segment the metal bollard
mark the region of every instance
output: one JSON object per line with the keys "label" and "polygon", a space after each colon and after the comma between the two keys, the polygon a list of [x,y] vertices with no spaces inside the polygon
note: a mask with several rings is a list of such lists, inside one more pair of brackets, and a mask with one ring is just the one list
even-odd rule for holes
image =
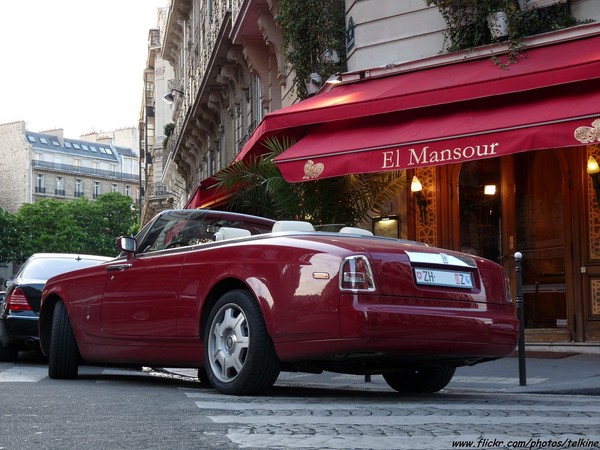
{"label": "metal bollard", "polygon": [[519,383],[522,387],[526,385],[526,372],[525,349],[525,335],[524,330],[525,326],[524,307],[524,302],[522,280],[522,261],[523,255],[519,252],[514,253],[515,262],[515,266],[517,289],[516,301],[519,324],[520,325],[518,347],[519,373]]}

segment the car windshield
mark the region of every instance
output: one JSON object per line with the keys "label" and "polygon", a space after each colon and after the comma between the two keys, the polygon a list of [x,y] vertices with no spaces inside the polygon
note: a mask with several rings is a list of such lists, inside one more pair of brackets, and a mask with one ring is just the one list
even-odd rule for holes
{"label": "car windshield", "polygon": [[157,219],[143,237],[140,244],[141,251],[146,252],[160,250],[178,245],[192,245],[196,243],[211,241],[214,233],[205,226],[204,222],[207,212],[204,210],[192,211],[179,211],[175,210],[166,212]]}
{"label": "car windshield", "polygon": [[65,258],[49,258],[36,258],[28,261],[19,275],[21,278],[41,280],[47,280],[53,276],[77,269],[93,266],[98,264],[102,261],[95,259],[87,259],[79,257]]}

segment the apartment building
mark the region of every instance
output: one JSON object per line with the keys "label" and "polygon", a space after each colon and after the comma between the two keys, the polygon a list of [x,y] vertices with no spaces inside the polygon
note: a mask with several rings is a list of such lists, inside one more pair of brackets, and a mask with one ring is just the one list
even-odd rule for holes
{"label": "apartment building", "polygon": [[91,140],[64,138],[62,129],[41,132],[27,131],[25,122],[0,124],[0,206],[9,212],[16,212],[23,203],[31,203],[44,198],[54,198],[60,200],[70,200],[80,197],[94,199],[106,192],[118,192],[131,197],[132,202],[138,202],[140,197],[139,174],[139,157],[131,148],[114,145],[108,137],[96,136]]}
{"label": "apartment building", "polygon": [[142,225],[146,223],[162,210],[184,204],[187,198],[185,190],[186,183],[182,176],[177,170],[177,165],[169,162],[169,155],[165,148],[170,136],[165,133],[165,126],[173,127],[172,118],[174,107],[174,96],[178,94],[173,90],[174,70],[170,63],[161,57],[161,33],[164,33],[168,16],[168,8],[158,8],[157,13],[157,28],[149,29],[146,66],[143,73],[144,87],[139,121],[140,151],[140,156],[143,166],[141,173],[142,197],[141,208],[141,219]]}
{"label": "apartment building", "polygon": [[[151,30],[148,63],[144,73],[146,92],[141,108],[140,135],[156,133],[154,140],[148,139],[145,143],[145,172],[148,198],[144,200],[144,222],[163,207],[183,207],[198,190],[201,184],[211,184],[211,176],[232,162],[266,113],[294,103],[297,99],[290,91],[289,70],[282,55],[282,35],[274,20],[276,2],[269,0],[248,1],[216,0],[207,1],[191,0],[172,0],[164,14],[159,13],[159,29]],[[172,133],[166,141],[162,135],[166,124],[172,125]],[[165,97],[169,102],[169,110],[163,110]],[[160,46],[156,47],[154,37],[160,37]]]}

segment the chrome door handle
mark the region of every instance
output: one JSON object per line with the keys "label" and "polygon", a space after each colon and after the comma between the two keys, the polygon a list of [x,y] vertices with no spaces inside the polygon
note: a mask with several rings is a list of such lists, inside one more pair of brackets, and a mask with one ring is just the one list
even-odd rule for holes
{"label": "chrome door handle", "polygon": [[130,263],[126,263],[122,264],[116,264],[107,266],[107,270],[110,271],[121,271],[126,269],[132,267],[132,264]]}

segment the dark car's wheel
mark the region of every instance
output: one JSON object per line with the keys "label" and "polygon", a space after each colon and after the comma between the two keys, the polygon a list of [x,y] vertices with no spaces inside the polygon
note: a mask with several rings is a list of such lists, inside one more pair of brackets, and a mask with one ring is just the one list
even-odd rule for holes
{"label": "dark car's wheel", "polygon": [[445,388],[455,374],[455,367],[445,366],[412,371],[408,371],[389,373],[384,373],[383,377],[390,387],[399,392],[404,393],[433,393]]}
{"label": "dark car's wheel", "polygon": [[197,376],[200,383],[204,386],[210,386],[210,380],[207,373],[206,369],[203,367],[199,368],[198,367],[198,371]]}
{"label": "dark car's wheel", "polygon": [[18,348],[14,347],[4,347],[1,343],[0,346],[0,361],[5,362],[16,362],[18,359],[18,355],[19,351]]}
{"label": "dark car's wheel", "polygon": [[49,377],[55,379],[70,379],[77,378],[78,373],[79,357],[78,348],[68,314],[62,302],[58,302],[55,307],[53,317],[48,358]]}
{"label": "dark car's wheel", "polygon": [[223,295],[213,307],[209,316],[204,337],[205,357],[205,368],[211,384],[221,393],[237,395],[253,395],[262,393],[273,385],[279,375],[280,365],[258,304],[256,300],[250,292],[245,290],[234,290]]}

